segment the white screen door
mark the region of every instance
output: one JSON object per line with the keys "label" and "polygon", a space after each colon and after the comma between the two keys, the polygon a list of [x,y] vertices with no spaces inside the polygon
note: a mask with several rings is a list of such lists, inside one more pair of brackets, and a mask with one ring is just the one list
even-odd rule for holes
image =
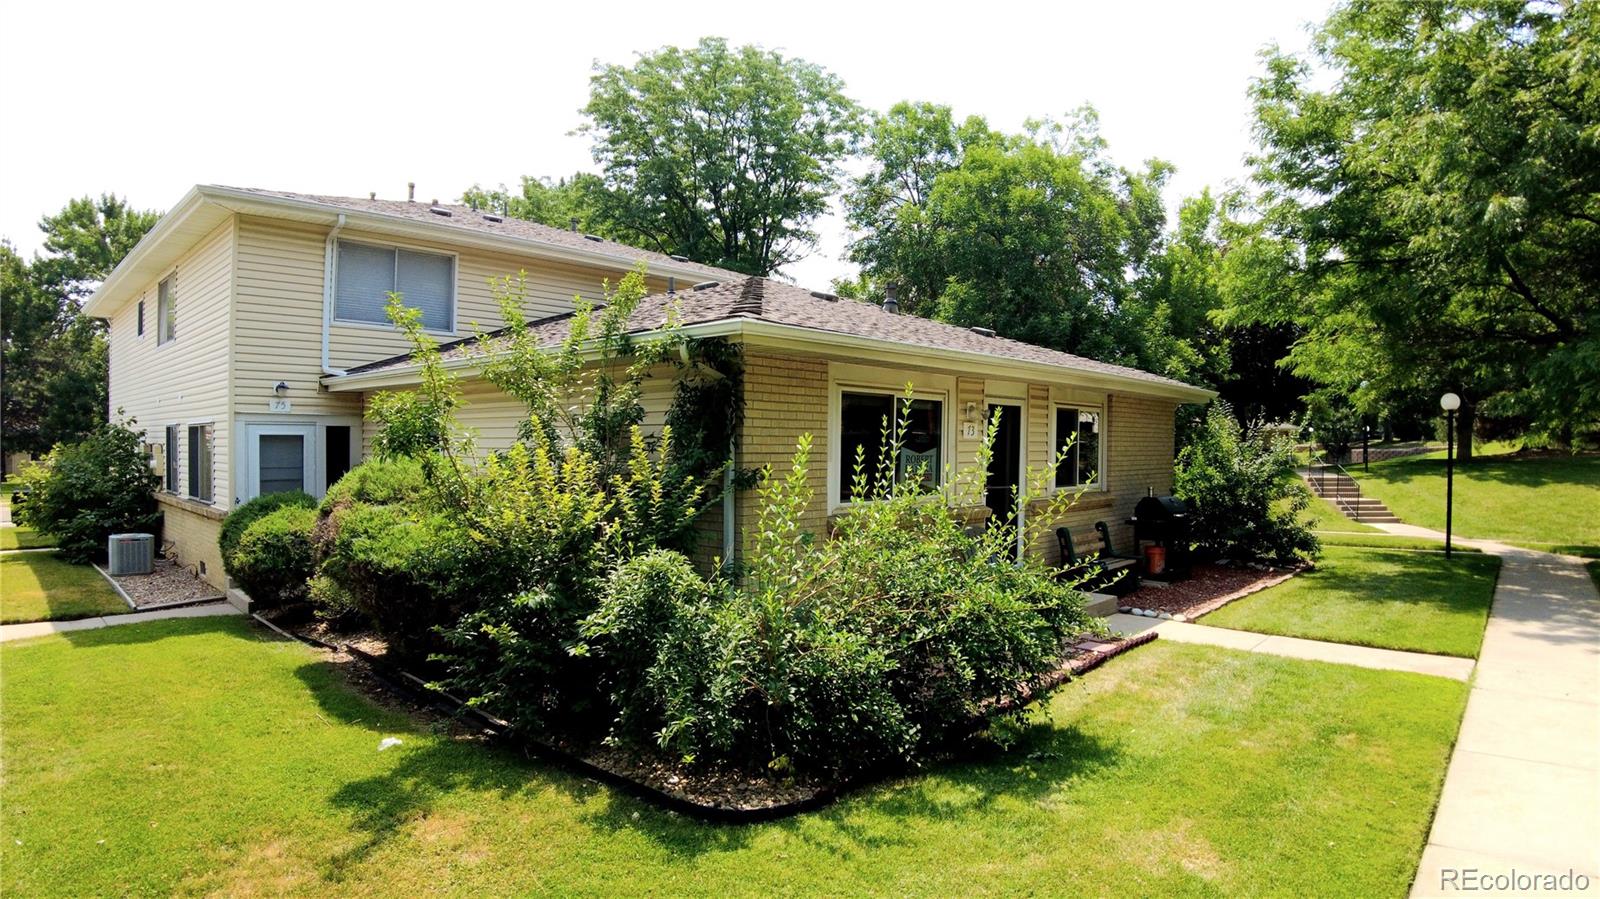
{"label": "white screen door", "polygon": [[299,491],[315,494],[315,441],[316,429],[314,425],[252,425],[247,428],[251,456],[246,500],[268,493]]}

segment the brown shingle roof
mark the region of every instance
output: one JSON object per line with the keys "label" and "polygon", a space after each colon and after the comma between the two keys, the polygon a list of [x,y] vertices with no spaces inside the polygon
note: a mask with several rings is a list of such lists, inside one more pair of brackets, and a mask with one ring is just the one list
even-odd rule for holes
{"label": "brown shingle roof", "polygon": [[[914,347],[974,353],[1009,360],[1048,365],[1145,382],[1158,387],[1197,389],[1181,382],[1137,369],[1102,362],[916,316],[886,312],[876,305],[838,298],[764,278],[742,276],[701,289],[654,295],[642,299],[627,325],[631,334],[660,330],[674,306],[679,324],[685,326],[731,319],[763,321],[821,332],[889,341]],[[530,330],[544,346],[557,344],[569,333],[571,315],[561,315],[531,323]],[[487,335],[487,347],[475,337],[441,346],[446,361],[492,351],[497,332]],[[409,356],[398,356],[350,369],[349,374],[368,373],[404,367],[410,362]]]}
{"label": "brown shingle roof", "polygon": [[[672,257],[666,254],[607,240],[596,240],[577,232],[505,216],[498,222],[485,217],[490,212],[456,204],[401,201],[304,194],[252,188],[225,188],[264,197],[293,200],[377,215],[399,218],[444,228],[532,241],[629,262],[641,261],[694,271],[713,279],[744,278],[743,274]],[[433,207],[450,212],[448,216],[432,212]]]}

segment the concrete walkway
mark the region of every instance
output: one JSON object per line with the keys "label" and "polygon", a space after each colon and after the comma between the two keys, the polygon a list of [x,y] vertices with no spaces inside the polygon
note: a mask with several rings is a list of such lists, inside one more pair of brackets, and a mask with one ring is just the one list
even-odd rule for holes
{"label": "concrete walkway", "polygon": [[0,625],[0,643],[67,632],[89,630],[107,627],[178,618],[193,618],[244,614],[224,600],[209,604],[185,607],[63,621],[50,621]]}
{"label": "concrete walkway", "polygon": [[1118,613],[1109,617],[1106,622],[1111,629],[1131,635],[1154,630],[1164,640],[1209,645],[1294,658],[1330,662],[1369,668],[1402,671],[1450,678],[1461,681],[1467,681],[1473,670],[1473,660],[1425,653],[1400,651],[1257,633]]}
{"label": "concrete walkway", "polygon": [[[1503,563],[1465,715],[1411,895],[1415,896],[1600,895],[1600,597],[1581,560],[1484,541],[1458,541],[1500,556]],[[1558,891],[1520,877],[1569,874],[1586,875],[1588,889]],[[1438,532],[1405,524],[1383,527],[1399,535],[1443,538]],[[1479,890],[1468,887],[1468,869],[1489,882],[1500,890]]]}

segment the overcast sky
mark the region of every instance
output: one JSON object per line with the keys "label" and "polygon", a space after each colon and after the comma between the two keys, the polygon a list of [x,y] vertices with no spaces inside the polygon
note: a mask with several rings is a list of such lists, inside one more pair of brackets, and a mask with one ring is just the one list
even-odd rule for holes
{"label": "overcast sky", "polygon": [[[592,166],[586,140],[575,135],[593,61],[622,61],[665,44],[689,45],[708,33],[756,43],[820,64],[842,77],[852,98],[876,110],[903,99],[937,101],[1011,131],[1031,116],[1059,115],[1087,101],[1097,108],[1112,157],[1130,167],[1156,155],[1177,165],[1167,201],[1244,177],[1243,157],[1250,147],[1247,83],[1261,69],[1256,53],[1267,44],[1304,49],[1308,24],[1324,17],[1330,0],[1228,0],[1127,3],[1099,2],[900,4],[796,2],[415,3],[83,3],[43,0],[8,4],[0,34],[0,233],[28,254],[40,246],[37,220],[76,195],[117,192],[143,208],[168,209],[196,182],[318,193],[399,198],[415,180],[419,199],[452,200],[473,182],[515,184],[520,174],[561,175]],[[853,268],[839,259],[845,236],[838,218],[828,218],[818,253],[786,271],[804,285],[820,287]]]}

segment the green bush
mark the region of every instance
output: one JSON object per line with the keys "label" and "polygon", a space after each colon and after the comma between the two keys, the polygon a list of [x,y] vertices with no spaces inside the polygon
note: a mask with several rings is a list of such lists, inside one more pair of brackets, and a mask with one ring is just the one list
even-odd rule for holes
{"label": "green bush", "polygon": [[1173,492],[1190,506],[1191,535],[1197,549],[1212,556],[1289,563],[1316,555],[1320,546],[1305,514],[1311,498],[1296,476],[1292,442],[1262,430],[1247,431],[1235,419],[1229,406],[1219,401],[1212,404],[1203,423],[1177,457]]}
{"label": "green bush", "polygon": [[56,446],[43,460],[21,472],[19,490],[28,496],[15,510],[19,523],[56,538],[62,557],[77,563],[106,559],[107,539],[113,533],[136,532],[159,534],[161,520],[154,494],[161,480],[154,473],[140,433],[122,425],[104,424],[81,442]]}
{"label": "green bush", "polygon": [[224,521],[219,534],[218,545],[226,573],[235,580],[239,579],[232,557],[246,529],[259,520],[280,509],[293,508],[315,509],[317,504],[315,499],[301,490],[261,495],[235,508]]}
{"label": "green bush", "polygon": [[321,514],[326,515],[334,509],[359,503],[374,505],[414,504],[424,501],[428,496],[426,480],[421,462],[411,458],[388,458],[368,461],[353,468],[327,490],[320,507]]}
{"label": "green bush", "polygon": [[304,601],[308,594],[308,581],[313,575],[312,533],[317,523],[317,512],[313,508],[290,504],[272,511],[249,524],[240,536],[229,559],[229,573],[254,602],[266,608],[274,608]]}
{"label": "green bush", "polygon": [[584,622],[582,651],[600,659],[622,738],[654,740],[681,757],[746,765],[848,772],[918,759],[968,732],[994,701],[1021,698],[1024,688],[1059,666],[1066,639],[1094,628],[1079,592],[1034,558],[1012,563],[1006,556],[1018,533],[1005,525],[971,533],[952,502],[932,502],[911,482],[877,484],[881,501],[855,506],[844,514],[831,541],[811,542],[798,519],[810,502],[804,443],[787,478],[764,483],[757,542],[744,579],[738,585],[700,579],[684,557],[669,553],[644,554],[620,565],[611,576],[599,610]]}

